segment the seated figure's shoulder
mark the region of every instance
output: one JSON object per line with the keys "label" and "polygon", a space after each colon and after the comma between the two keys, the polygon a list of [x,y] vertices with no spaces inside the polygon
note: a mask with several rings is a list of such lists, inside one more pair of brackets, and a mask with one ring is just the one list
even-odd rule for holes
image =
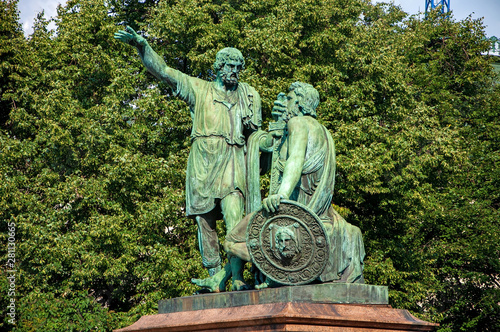
{"label": "seated figure's shoulder", "polygon": [[288,121],[288,124],[289,128],[295,127],[295,128],[299,129],[301,128],[306,129],[310,129],[314,127],[318,124],[319,126],[319,123],[313,118],[309,116],[295,116]]}
{"label": "seated figure's shoulder", "polygon": [[289,120],[287,124],[288,132],[295,137],[304,137],[308,136],[311,130],[311,128],[309,124],[308,123],[307,119],[304,119],[304,117],[294,117]]}
{"label": "seated figure's shoulder", "polygon": [[289,129],[290,130],[295,129],[299,129],[304,126],[304,119],[301,119],[304,117],[295,116],[288,120],[287,125],[287,126]]}

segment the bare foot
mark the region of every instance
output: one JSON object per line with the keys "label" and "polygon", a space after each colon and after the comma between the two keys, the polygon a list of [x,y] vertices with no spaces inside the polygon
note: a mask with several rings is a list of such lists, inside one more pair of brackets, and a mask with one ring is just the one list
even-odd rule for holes
{"label": "bare foot", "polygon": [[255,289],[259,290],[267,288],[271,288],[278,287],[282,284],[280,284],[274,281],[267,277],[266,278],[265,282],[264,282],[260,284],[255,286]]}
{"label": "bare foot", "polygon": [[255,286],[255,289],[259,290],[264,289],[269,287],[270,286],[266,283],[268,282],[264,282],[260,284]]}
{"label": "bare foot", "polygon": [[230,290],[235,291],[249,290],[252,288],[242,280],[233,280],[232,283],[232,289]]}
{"label": "bare foot", "polygon": [[228,263],[224,268],[212,276],[208,278],[202,279],[196,279],[194,278],[190,281],[203,289],[196,293],[208,292],[217,293],[225,291],[226,283],[231,275],[230,272],[230,267]]}

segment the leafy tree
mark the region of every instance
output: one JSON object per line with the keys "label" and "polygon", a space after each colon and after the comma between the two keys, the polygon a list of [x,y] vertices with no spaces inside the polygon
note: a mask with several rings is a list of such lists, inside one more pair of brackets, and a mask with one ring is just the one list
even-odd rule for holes
{"label": "leafy tree", "polygon": [[[319,120],[332,131],[337,147],[337,176],[334,203],[348,221],[362,228],[367,252],[365,275],[367,283],[389,285],[392,306],[409,310],[424,319],[440,323],[442,331],[499,330],[499,288],[499,134],[500,92],[488,58],[480,54],[489,47],[481,21],[468,19],[458,22],[434,12],[425,19],[409,17],[396,6],[360,0],[243,1],[185,0],[133,2],[72,0],[58,10],[56,33],[47,30],[47,21],[40,14],[33,35],[23,40],[15,16],[1,15],[2,99],[7,110],[0,134],[0,219],[16,224],[16,250],[18,322],[15,330],[108,330],[130,324],[142,315],[156,313],[159,299],[190,295],[194,290],[189,278],[204,274],[196,247],[194,222],[184,217],[184,179],[191,121],[186,105],[173,97],[171,91],[147,74],[133,49],[111,38],[120,25],[130,24],[142,31],[170,66],[200,78],[213,79],[212,62],[218,49],[228,46],[238,47],[247,59],[242,80],[257,88],[262,97],[265,123],[276,95],[297,80],[312,83],[320,92]],[[1,2],[5,12],[16,13],[16,2]],[[6,280],[2,277],[2,314],[6,307]],[[2,243],[7,243],[7,223],[1,223]],[[5,246],[0,249],[3,263],[8,255]],[[15,328],[4,319],[2,329]],[[6,42],[16,38],[16,48]]]}
{"label": "leafy tree", "polygon": [[[140,62],[123,56],[126,49],[114,40],[115,22],[100,1],[71,1],[59,9],[56,36],[46,29],[47,22],[40,18],[35,25],[35,31],[27,41],[30,56],[31,68],[18,82],[12,97],[17,103],[8,123],[10,130],[1,134],[2,200],[1,219],[16,224],[16,258],[18,262],[18,330],[59,331],[64,326],[74,330],[109,330],[119,324],[128,325],[146,312],[154,313],[159,299],[194,293],[189,276],[201,273],[200,259],[187,260],[192,256],[196,256],[193,223],[183,216],[183,187],[189,116],[165,115],[161,105],[172,103],[162,99],[157,88],[152,88],[145,79]],[[6,233],[2,233],[2,239],[7,239]]]}
{"label": "leafy tree", "polygon": [[18,23],[19,15],[17,8],[18,0],[10,0],[0,2],[0,91],[0,127],[4,125],[8,118],[12,104],[12,100],[9,100],[8,94],[13,88],[13,83],[20,69],[21,59],[20,54],[24,45],[24,41],[20,24]]}

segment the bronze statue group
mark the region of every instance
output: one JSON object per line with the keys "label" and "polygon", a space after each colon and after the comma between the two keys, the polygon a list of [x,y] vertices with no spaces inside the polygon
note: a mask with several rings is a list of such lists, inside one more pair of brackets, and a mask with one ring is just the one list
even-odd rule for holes
{"label": "bronze statue group", "polygon": [[[259,93],[252,87],[239,81],[239,73],[246,67],[242,53],[234,48],[224,48],[217,53],[213,69],[217,73],[214,81],[210,82],[190,76],[167,66],[165,62],[150,46],[146,40],[131,28],[115,33],[115,38],[136,47],[144,65],[156,78],[170,85],[175,95],[189,105],[192,117],[191,146],[186,175],[186,213],[197,221],[198,229],[198,241],[203,264],[209,271],[209,278],[192,280],[202,291],[217,292],[225,291],[228,280],[232,279],[232,290],[251,289],[242,276],[245,261],[257,263],[256,256],[264,253],[264,262],[259,265],[266,278],[256,278],[255,287],[259,289],[308,282],[334,282],[363,283],[363,261],[365,254],[360,229],[346,222],[332,206],[336,167],[334,142],[329,131],[316,120],[316,110],[319,103],[319,93],[311,84],[299,82],[291,84],[288,93],[279,93],[272,110],[273,119],[267,132],[261,129],[261,101]],[[224,219],[227,233],[223,244],[229,262],[222,268],[216,225],[218,219]],[[300,270],[318,270],[301,281],[289,276],[290,282],[283,282],[278,275],[293,270],[293,266]],[[271,181],[268,197],[261,201],[259,178],[264,169],[269,169]],[[318,220],[321,235],[314,235],[313,226],[308,220]],[[247,232],[252,225],[257,228],[254,239]],[[307,217],[301,218],[292,214],[305,210]],[[329,248],[326,257],[321,256],[321,248]],[[269,247],[259,251],[251,250],[265,245]],[[296,204],[300,209],[294,210]]]}

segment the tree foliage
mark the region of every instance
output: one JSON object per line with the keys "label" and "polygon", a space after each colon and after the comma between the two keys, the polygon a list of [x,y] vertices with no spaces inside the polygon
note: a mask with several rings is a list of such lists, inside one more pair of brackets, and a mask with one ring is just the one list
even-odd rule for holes
{"label": "tree foliage", "polygon": [[[0,95],[6,94],[14,88],[13,84],[17,73],[21,69],[19,68],[21,53],[21,49],[23,45],[23,39],[21,26],[18,22],[19,16],[17,8],[17,1],[2,1],[0,4],[0,86]],[[2,99],[0,102],[0,126],[3,126],[8,119],[9,113],[9,101]]]}
{"label": "tree foliage", "polygon": [[[187,106],[173,97],[171,91],[147,74],[133,49],[114,40],[113,33],[127,23],[142,31],[169,65],[190,75],[212,80],[212,65],[216,51],[226,46],[238,47],[246,58],[246,69],[241,78],[256,88],[262,96],[265,123],[269,120],[273,99],[297,79],[314,85],[320,93],[319,118],[333,133],[337,148],[337,174],[334,203],[347,220],[363,229],[366,250],[365,277],[368,283],[389,286],[392,306],[409,310],[423,319],[440,323],[440,331],[494,331],[500,329],[499,194],[500,91],[488,58],[480,54],[489,48],[481,21],[468,18],[458,22],[434,12],[425,19],[408,16],[397,7],[363,0],[237,1],[197,0],[127,1],[72,0],[57,9],[56,31],[48,31],[46,18],[39,14],[33,34],[23,39],[17,19],[17,1],[1,1],[0,34],[2,128],[0,132],[0,211],[2,244],[8,241],[8,223],[16,223],[16,285],[17,325],[10,325],[4,315],[8,301],[6,277],[1,279],[2,330],[109,330],[131,324],[142,315],[156,313],[159,299],[190,295],[195,290],[189,278],[205,275],[196,246],[194,222],[184,216],[184,180],[191,122]],[[7,247],[1,246],[2,263],[7,262]]]}

